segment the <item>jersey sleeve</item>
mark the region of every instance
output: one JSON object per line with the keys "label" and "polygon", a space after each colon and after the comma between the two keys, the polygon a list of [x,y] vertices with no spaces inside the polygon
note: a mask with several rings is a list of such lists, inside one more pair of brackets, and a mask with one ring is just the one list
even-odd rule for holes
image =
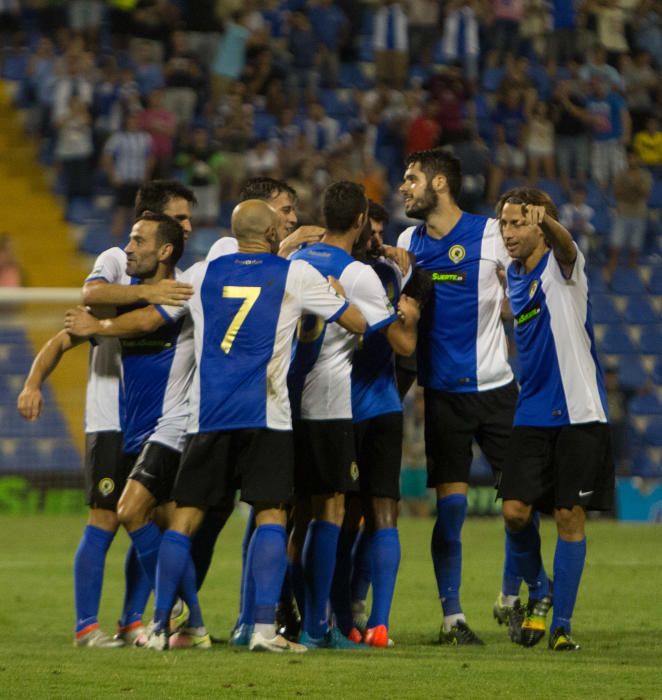
{"label": "jersey sleeve", "polygon": [[219,239],[212,244],[205,259],[211,261],[219,257],[238,252],[238,244],[237,239],[232,236],[226,236]]}
{"label": "jersey sleeve", "polygon": [[351,301],[359,308],[367,323],[366,335],[388,325],[397,319],[397,313],[388,298],[378,276],[373,269],[366,265],[362,265],[363,268],[355,280],[350,297]]}
{"label": "jersey sleeve", "polygon": [[[207,267],[204,262],[200,262],[193,265],[185,271],[176,276],[177,281],[190,284],[194,287],[194,296],[200,292],[200,277],[202,269]],[[167,322],[173,322],[190,312],[190,308],[191,298],[181,306],[175,306],[155,305],[156,309]]]}
{"label": "jersey sleeve", "polygon": [[344,297],[340,296],[319,271],[303,260],[295,260],[290,263],[290,273],[297,289],[302,311],[322,317],[328,322],[336,321],[350,305]]}
{"label": "jersey sleeve", "polygon": [[101,280],[113,284],[119,284],[125,274],[126,266],[126,255],[123,250],[118,247],[114,247],[103,252],[97,257],[92,270],[85,280],[85,283],[97,280]]}
{"label": "jersey sleeve", "polygon": [[410,250],[411,240],[416,227],[412,226],[404,230],[399,236],[397,242],[397,247],[402,248],[406,250]]}
{"label": "jersey sleeve", "polygon": [[495,260],[498,267],[505,269],[509,266],[512,260],[505,247],[501,233],[499,222],[497,219],[489,219],[486,226],[489,228],[490,235],[493,235]]}

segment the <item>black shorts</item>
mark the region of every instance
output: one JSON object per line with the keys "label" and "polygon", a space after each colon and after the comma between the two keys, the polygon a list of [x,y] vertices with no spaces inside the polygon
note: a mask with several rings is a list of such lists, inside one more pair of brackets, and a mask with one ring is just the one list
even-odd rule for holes
{"label": "black shorts", "polygon": [[491,466],[497,480],[503,466],[511,430],[518,393],[517,385],[514,381],[505,386],[483,392],[457,393],[425,389],[425,440],[428,475],[427,485],[432,488],[444,483],[459,482],[468,483],[473,454],[472,449],[472,438],[476,440]]}
{"label": "black shorts", "polygon": [[571,508],[579,504],[588,510],[611,510],[613,506],[614,486],[615,481],[610,429],[606,423],[588,423],[549,428],[514,426],[507,454],[507,462],[499,488],[499,495],[505,500],[517,500],[533,506],[537,510],[548,514],[557,508]]}
{"label": "black shorts", "polygon": [[140,184],[138,183],[134,184],[126,183],[119,186],[115,189],[115,206],[129,208],[133,209],[135,205],[135,200]]}
{"label": "black shorts", "polygon": [[295,466],[295,485],[298,496],[323,495],[335,493],[346,493],[359,485],[359,473],[355,455],[353,426],[351,420],[298,420],[294,425]]}
{"label": "black shorts", "polygon": [[355,445],[360,482],[360,489],[363,496],[370,497],[382,497],[400,500],[399,482],[402,453],[403,425],[403,416],[401,412],[380,415],[354,424]]}
{"label": "black shorts", "polygon": [[241,500],[251,504],[256,503],[283,505],[291,502],[293,493],[293,447],[292,432],[266,429],[238,429],[225,431],[198,433],[191,436],[184,450],[172,493],[172,498],[178,506],[199,508],[203,510],[219,505],[231,497],[237,489],[241,489]]}
{"label": "black shorts", "polygon": [[153,442],[147,442],[136,460],[128,478],[135,480],[144,486],[154,497],[158,503],[163,503],[171,500],[171,493],[178,469],[181,455],[178,451],[164,445]]}
{"label": "black shorts", "polygon": [[118,431],[104,431],[85,434],[85,442],[84,476],[86,497],[86,502],[90,507],[115,511],[133,463],[135,456],[128,458],[122,451],[123,434]]}

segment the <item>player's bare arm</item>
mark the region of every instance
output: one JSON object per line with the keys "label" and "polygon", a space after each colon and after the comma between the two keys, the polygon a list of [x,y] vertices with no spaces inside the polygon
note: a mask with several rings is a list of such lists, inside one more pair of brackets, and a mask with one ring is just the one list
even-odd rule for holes
{"label": "player's bare arm", "polygon": [[35,358],[22,390],[17,399],[17,410],[26,420],[33,421],[40,417],[43,406],[43,397],[41,389],[43,383],[57,366],[64,353],[83,342],[84,338],[74,337],[63,329],[44,344]]}
{"label": "player's bare arm", "polygon": [[547,214],[544,206],[530,205],[523,205],[522,208],[523,213],[526,218],[527,223],[539,225],[543,232],[546,243],[550,246],[557,261],[562,266],[571,268],[577,258],[577,253],[572,236],[568,230],[559,222]]}
{"label": "player's bare arm", "polygon": [[407,274],[410,268],[415,263],[415,256],[411,253],[403,248],[397,248],[399,247],[385,245],[383,248],[383,254],[386,258],[394,261],[400,269],[403,275]]}
{"label": "player's bare arm", "polygon": [[81,337],[99,336],[104,337],[137,337],[154,331],[166,324],[166,319],[160,314],[154,306],[138,309],[111,319],[96,319],[85,307],[79,306],[66,311],[64,326],[68,332]]}
{"label": "player's bare arm", "polygon": [[191,285],[172,279],[163,279],[154,284],[125,285],[108,283],[102,280],[93,280],[84,284],[83,289],[83,301],[87,306],[106,305],[114,305],[114,306],[138,303],[157,304],[169,306],[181,306],[193,295],[193,289]]}

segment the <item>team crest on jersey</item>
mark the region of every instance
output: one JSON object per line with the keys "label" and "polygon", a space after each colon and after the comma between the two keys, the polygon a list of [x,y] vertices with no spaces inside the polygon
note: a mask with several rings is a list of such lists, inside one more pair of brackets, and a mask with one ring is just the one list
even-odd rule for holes
{"label": "team crest on jersey", "polygon": [[451,261],[457,264],[462,260],[463,260],[466,254],[466,251],[464,247],[460,245],[453,245],[449,250],[448,254]]}
{"label": "team crest on jersey", "polygon": [[538,288],[538,280],[534,280],[531,284],[529,290],[528,296],[531,298],[534,296]]}
{"label": "team crest on jersey", "polygon": [[115,484],[113,479],[107,477],[101,479],[98,484],[98,489],[100,493],[104,496],[108,496],[113,492],[115,488]]}
{"label": "team crest on jersey", "polygon": [[354,460],[351,464],[350,469],[350,474],[352,481],[357,481],[359,477],[359,471],[357,463]]}

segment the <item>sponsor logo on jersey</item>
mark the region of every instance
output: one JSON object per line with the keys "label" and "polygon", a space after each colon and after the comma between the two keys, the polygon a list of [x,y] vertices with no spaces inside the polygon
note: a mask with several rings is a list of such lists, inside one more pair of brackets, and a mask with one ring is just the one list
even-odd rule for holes
{"label": "sponsor logo on jersey", "polygon": [[357,463],[354,460],[351,464],[350,469],[350,474],[352,481],[357,481],[359,477],[359,471]]}
{"label": "sponsor logo on jersey", "polygon": [[531,284],[529,290],[528,296],[531,298],[534,296],[538,288],[539,283],[538,280],[534,280]]}
{"label": "sponsor logo on jersey", "polygon": [[464,247],[456,244],[452,246],[449,250],[448,255],[452,262],[456,264],[463,260],[466,254],[466,251]]}
{"label": "sponsor logo on jersey", "polygon": [[262,264],[263,262],[262,260],[252,259],[244,260],[238,259],[233,261],[235,264],[244,265],[253,265]]}
{"label": "sponsor logo on jersey", "polygon": [[537,317],[541,312],[541,308],[538,304],[532,308],[519,314],[516,319],[516,323],[518,327],[523,325],[529,322]]}
{"label": "sponsor logo on jersey", "polygon": [[464,284],[466,280],[466,272],[462,271],[454,273],[440,272],[433,272],[431,276],[432,281],[436,283],[459,283]]}
{"label": "sponsor logo on jersey", "polygon": [[113,492],[115,488],[115,484],[112,478],[107,477],[101,479],[98,483],[98,491],[104,496],[108,496]]}

